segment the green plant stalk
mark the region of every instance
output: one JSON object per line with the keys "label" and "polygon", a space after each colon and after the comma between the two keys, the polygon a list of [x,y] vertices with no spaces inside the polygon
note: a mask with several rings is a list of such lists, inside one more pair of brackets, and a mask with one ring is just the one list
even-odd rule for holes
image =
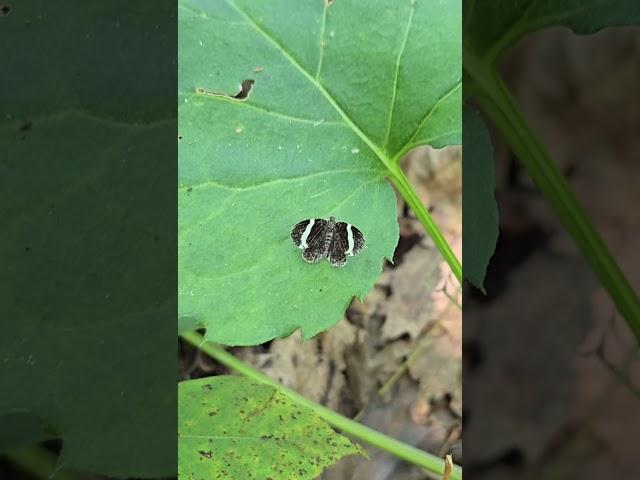
{"label": "green plant stalk", "polygon": [[5,455],[10,461],[21,469],[39,478],[55,480],[78,480],[75,476],[63,470],[60,470],[57,457],[42,447],[30,447],[10,452]]}
{"label": "green plant stalk", "polygon": [[[347,418],[333,411],[306,398],[294,391],[284,386],[239,360],[221,348],[205,341],[202,335],[195,332],[181,333],[183,339],[229,368],[253,380],[270,385],[277,388],[295,402],[311,409],[332,426],[352,436],[381,449],[437,475],[443,475],[445,463],[443,459],[406,444]],[[462,469],[455,464],[451,476],[451,480],[462,480]]]}
{"label": "green plant stalk", "polygon": [[427,232],[433,240],[436,247],[450,267],[460,284],[462,284],[462,268],[460,263],[440,230],[427,210],[403,172],[399,166],[391,165],[387,165],[390,171],[390,178],[402,196],[411,208]]}
{"label": "green plant stalk", "polygon": [[473,84],[473,88],[477,95],[475,99],[494,123],[513,151],[559,216],[561,221],[574,240],[614,302],[619,312],[623,317],[640,343],[640,300],[585,212],[572,192],[565,178],[548,156],[545,150],[529,128],[513,97],[506,86],[498,76],[492,64],[479,59],[472,54],[465,51],[463,58],[463,65]]}
{"label": "green plant stalk", "polygon": [[402,376],[411,366],[422,352],[427,347],[426,342],[421,341],[402,364],[386,382],[382,386],[378,391],[378,394],[382,396],[387,395],[388,393],[398,381]]}

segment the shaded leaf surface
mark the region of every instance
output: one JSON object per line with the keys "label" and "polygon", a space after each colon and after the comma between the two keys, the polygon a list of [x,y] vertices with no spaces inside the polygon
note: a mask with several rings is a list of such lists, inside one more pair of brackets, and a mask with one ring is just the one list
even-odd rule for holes
{"label": "shaded leaf surface", "polygon": [[[177,125],[172,107],[161,101],[176,91],[168,60],[175,7],[167,3],[148,6],[121,1],[106,5],[25,1],[13,2],[11,13],[0,19],[0,43],[9,46],[3,53],[3,71],[12,73],[0,76],[0,215],[2,226],[0,241],[0,303],[3,307],[0,340],[0,448],[4,451],[47,438],[62,438],[61,466],[119,477],[161,477],[175,475],[176,423],[175,356],[167,349],[175,345],[175,277],[171,260],[175,254],[175,234],[166,234],[175,220],[175,154],[171,146]],[[145,84],[150,65],[162,80]],[[165,48],[156,51],[148,48],[150,42]]]}
{"label": "shaded leaf surface", "polygon": [[310,410],[295,404],[273,387],[253,382],[243,377],[227,376],[218,376],[204,379],[186,381],[179,384],[179,477],[194,480],[205,480],[211,478],[231,479],[246,478],[249,471],[255,479],[281,478],[294,479],[314,479],[327,467],[346,455],[364,453],[361,449],[346,438],[333,431],[323,420]]}
{"label": "shaded leaf surface", "polygon": [[465,108],[463,116],[464,142],[463,183],[463,213],[464,277],[484,293],[484,281],[487,267],[495,249],[499,230],[498,211],[494,195],[495,185],[495,175],[493,161],[493,149],[489,134],[479,114],[473,110]]}
{"label": "shaded leaf surface", "polygon": [[[169,331],[175,335],[172,295],[176,280],[156,260],[174,254],[175,241],[143,228],[154,214],[159,223],[166,215],[152,211],[159,205],[145,201],[158,196],[172,173],[161,168],[150,174],[146,163],[165,156],[157,140],[162,131],[171,136],[176,125],[166,121],[139,128],[71,113],[35,121],[24,142],[5,144],[6,161],[0,175],[8,182],[0,209],[5,222],[0,254],[5,266],[0,277],[2,303],[6,308],[0,345],[0,373],[3,383],[0,411],[28,413],[41,420],[50,437],[63,438],[62,462],[67,466],[119,476],[171,475],[175,462],[165,457],[176,445],[165,435],[174,428],[175,395],[167,382],[175,362],[167,353]],[[18,123],[0,125],[0,139],[22,134]],[[29,172],[46,170],[42,163],[55,161],[57,167],[48,177],[32,178]],[[57,141],[73,131],[83,140],[70,146]],[[51,148],[64,151],[64,155],[51,157]],[[132,200],[140,207],[135,213],[130,210]],[[136,446],[136,458],[131,457],[132,444]],[[120,230],[111,228],[121,218]],[[122,267],[125,260],[132,269]]]}
{"label": "shaded leaf surface", "polygon": [[[395,194],[385,179],[390,165],[415,144],[442,146],[460,141],[460,8],[457,2],[402,1],[334,2],[328,8],[324,0],[300,3],[292,0],[207,2],[183,0],[180,4],[179,141],[179,303],[182,330],[197,324],[207,327],[207,339],[224,344],[255,344],[286,335],[300,327],[306,339],[336,323],[353,296],[364,296],[380,273],[383,256],[391,258],[398,238]],[[306,218],[330,217],[356,225],[365,235],[367,248],[341,268],[332,267],[325,261],[311,265],[304,262],[288,236],[293,225]],[[245,79],[256,81],[246,101],[232,99]],[[211,94],[197,94],[199,88]]]}

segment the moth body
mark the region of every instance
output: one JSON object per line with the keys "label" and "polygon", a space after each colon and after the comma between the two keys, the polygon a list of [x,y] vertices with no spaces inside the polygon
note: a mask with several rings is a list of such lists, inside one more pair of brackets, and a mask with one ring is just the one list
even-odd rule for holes
{"label": "moth body", "polygon": [[364,236],[360,230],[348,223],[336,221],[335,217],[331,216],[328,220],[318,218],[304,220],[296,224],[291,231],[291,237],[295,245],[303,250],[302,258],[309,263],[314,263],[326,258],[332,265],[341,267],[346,264],[347,256],[357,255],[364,247],[365,243]]}

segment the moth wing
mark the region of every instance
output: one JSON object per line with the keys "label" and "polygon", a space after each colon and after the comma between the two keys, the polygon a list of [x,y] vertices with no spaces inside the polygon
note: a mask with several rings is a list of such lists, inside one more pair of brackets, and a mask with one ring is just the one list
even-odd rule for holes
{"label": "moth wing", "polygon": [[301,246],[302,237],[310,221],[309,219],[300,222],[296,224],[293,228],[291,232],[291,237],[294,243],[297,247]]}
{"label": "moth wing", "polygon": [[302,256],[305,261],[309,263],[315,263],[321,260],[325,256],[323,250],[307,248],[303,252]]}
{"label": "moth wing", "polygon": [[307,248],[318,248],[322,249],[327,231],[327,221],[323,219],[314,219],[314,223],[310,231],[306,240]]}
{"label": "moth wing", "polygon": [[343,222],[338,222],[336,226],[338,232],[341,232],[341,237],[343,237],[344,251],[348,256],[355,256],[364,248],[365,242],[364,236],[361,231],[354,226]]}
{"label": "moth wing", "polygon": [[357,255],[363,249],[365,245],[365,241],[364,236],[361,231],[352,225],[351,227],[353,238],[353,247],[350,255]]}
{"label": "moth wing", "polygon": [[[307,219],[298,223],[292,228],[291,237],[295,245],[300,248],[307,248],[304,244],[308,245],[310,240],[316,237],[316,235],[321,234],[326,230],[327,221],[323,219]],[[314,222],[310,232],[308,233],[305,239],[305,233],[307,228],[312,221]]]}
{"label": "moth wing", "polygon": [[324,243],[327,232],[327,221],[323,219],[314,219],[314,223],[311,228],[306,239],[302,238],[300,248],[302,248],[306,245],[303,254],[303,259],[310,263],[314,263],[325,257]]}
{"label": "moth wing", "polygon": [[337,222],[332,243],[330,246],[328,259],[332,265],[341,267],[346,264],[346,253],[348,249],[347,224],[342,222]]}

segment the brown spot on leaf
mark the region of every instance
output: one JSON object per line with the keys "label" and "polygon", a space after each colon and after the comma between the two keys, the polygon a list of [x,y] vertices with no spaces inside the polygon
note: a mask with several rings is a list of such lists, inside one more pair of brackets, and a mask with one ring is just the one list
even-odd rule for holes
{"label": "brown spot on leaf", "polygon": [[12,10],[10,5],[2,5],[4,6],[0,7],[0,15],[5,16],[9,15],[11,13],[11,9]]}
{"label": "brown spot on leaf", "polygon": [[206,459],[211,459],[212,457],[212,451],[210,450],[206,451],[204,450],[200,450],[198,453],[203,457],[208,458]]}

